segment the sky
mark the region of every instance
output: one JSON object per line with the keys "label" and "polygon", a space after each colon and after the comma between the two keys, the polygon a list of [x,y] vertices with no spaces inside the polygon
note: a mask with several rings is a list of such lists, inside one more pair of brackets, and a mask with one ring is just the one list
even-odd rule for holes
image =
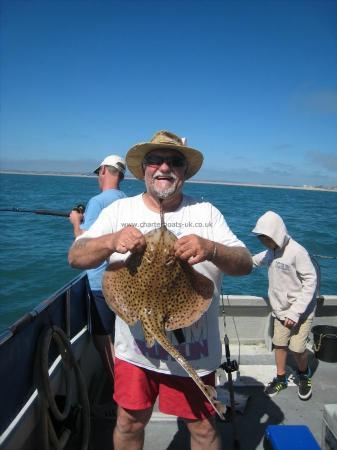
{"label": "sky", "polygon": [[86,173],[92,171],[108,153],[124,155],[136,143],[149,141],[156,131],[165,129],[187,138],[188,145],[203,152],[204,165],[193,179],[245,183],[337,186],[337,0],[278,0],[228,0],[123,0],[1,0],[0,145],[0,170],[62,171]]}

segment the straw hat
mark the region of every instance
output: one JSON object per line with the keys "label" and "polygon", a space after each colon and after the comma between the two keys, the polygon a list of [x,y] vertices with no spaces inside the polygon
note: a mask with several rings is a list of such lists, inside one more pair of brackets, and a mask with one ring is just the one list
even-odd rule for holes
{"label": "straw hat", "polygon": [[138,179],[142,180],[144,177],[143,163],[145,155],[156,149],[167,150],[173,149],[178,151],[186,157],[187,164],[186,179],[190,178],[198,172],[203,162],[203,157],[202,153],[195,149],[186,146],[186,138],[181,138],[171,132],[162,130],[157,132],[153,137],[150,142],[140,143],[133,146],[126,154],[126,161],[129,171]]}

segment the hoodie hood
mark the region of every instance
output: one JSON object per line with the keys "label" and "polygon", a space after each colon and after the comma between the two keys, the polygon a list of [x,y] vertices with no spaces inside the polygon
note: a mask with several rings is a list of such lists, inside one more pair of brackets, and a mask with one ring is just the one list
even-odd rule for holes
{"label": "hoodie hood", "polygon": [[255,228],[251,231],[255,234],[260,235],[262,234],[271,238],[277,245],[280,248],[284,247],[290,239],[285,225],[282,219],[279,215],[272,211],[268,211],[258,219]]}

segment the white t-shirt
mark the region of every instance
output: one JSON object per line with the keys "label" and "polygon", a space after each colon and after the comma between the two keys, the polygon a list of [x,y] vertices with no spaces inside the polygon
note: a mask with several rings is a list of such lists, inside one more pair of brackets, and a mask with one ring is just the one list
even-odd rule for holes
{"label": "white t-shirt", "polygon": [[[222,273],[214,264],[207,260],[192,267],[213,281],[214,285],[214,295],[210,306],[200,319],[191,326],[183,329],[185,340],[183,344],[178,344],[173,332],[166,332],[168,339],[183,355],[196,370],[200,377],[218,368],[221,360],[221,346],[218,323],[219,296],[221,291]],[[209,203],[199,201],[185,195],[181,204],[176,211],[165,213],[164,218],[167,228],[179,238],[187,235],[194,234],[228,246],[245,246],[232,232],[221,213]],[[117,315],[116,320],[115,343],[115,353],[117,358],[151,370],[181,376],[188,376],[178,363],[156,342],[152,348],[147,348],[140,321],[133,326],[128,325]],[[160,214],[152,211],[145,205],[141,194],[134,197],[118,200],[104,209],[90,229],[80,236],[80,238],[97,237],[119,230],[127,226],[134,226],[144,234],[160,226]],[[124,260],[128,255],[114,253],[110,258],[110,262]]]}

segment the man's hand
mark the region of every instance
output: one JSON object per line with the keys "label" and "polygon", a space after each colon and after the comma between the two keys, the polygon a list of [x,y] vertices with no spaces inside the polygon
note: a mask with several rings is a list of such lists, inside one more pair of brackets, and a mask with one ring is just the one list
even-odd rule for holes
{"label": "man's hand", "polygon": [[132,253],[139,253],[143,251],[146,246],[146,242],[144,236],[137,228],[129,226],[124,228],[117,232],[111,235],[111,246],[114,252],[117,252],[123,254],[127,253],[129,251]]}
{"label": "man's hand", "polygon": [[69,215],[69,219],[71,223],[75,226],[79,226],[83,221],[84,214],[78,212],[74,210],[72,210]]}
{"label": "man's hand", "polygon": [[84,217],[84,214],[79,212],[75,210],[72,210],[69,215],[69,220],[73,226],[73,228],[74,236],[77,237],[83,234],[84,230],[81,229],[80,226],[83,221]]}
{"label": "man's hand", "polygon": [[191,265],[199,263],[206,260],[210,260],[213,254],[215,243],[207,239],[202,238],[196,235],[189,235],[181,238],[176,241],[174,247],[175,252],[175,256],[181,259],[187,261]]}

